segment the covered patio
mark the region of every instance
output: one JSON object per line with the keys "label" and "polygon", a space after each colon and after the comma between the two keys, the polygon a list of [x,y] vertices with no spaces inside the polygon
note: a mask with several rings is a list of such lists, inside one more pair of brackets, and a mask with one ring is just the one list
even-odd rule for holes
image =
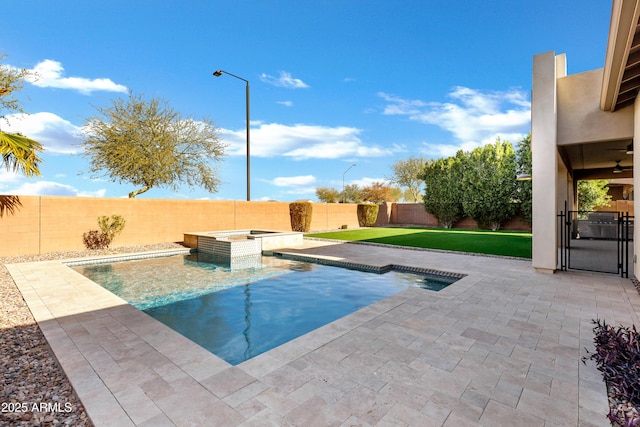
{"label": "covered patio", "polygon": [[[556,55],[553,51],[534,55],[532,95],[533,219],[533,265],[538,271],[551,273],[559,268],[558,250],[560,237],[557,216],[566,206],[569,211],[579,211],[577,189],[578,180],[607,179],[613,186],[619,186],[626,200],[633,201],[633,188],[639,184],[640,175],[633,172],[639,155],[634,149],[634,141],[640,133],[640,120],[636,106],[638,89],[640,85],[640,3],[635,0],[614,0],[607,49],[603,68],[571,75],[567,75],[567,58],[565,54]],[[633,252],[637,253],[640,247],[638,230],[633,230]],[[626,203],[623,210],[633,216],[633,203]],[[619,211],[619,207],[612,207],[611,211]],[[630,262],[635,265],[635,255]]]}

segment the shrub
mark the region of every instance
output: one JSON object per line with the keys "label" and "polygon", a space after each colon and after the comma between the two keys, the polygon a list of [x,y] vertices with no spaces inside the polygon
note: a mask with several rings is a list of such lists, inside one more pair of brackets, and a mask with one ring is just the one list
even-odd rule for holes
{"label": "shrub", "polygon": [[83,242],[86,248],[91,250],[96,249],[104,249],[109,247],[115,236],[123,230],[126,222],[122,216],[114,213],[111,217],[107,216],[100,216],[98,219],[98,223],[100,230],[92,230],[83,234]]}
{"label": "shrub", "polygon": [[126,222],[122,216],[114,213],[111,217],[105,216],[100,216],[98,219],[98,224],[101,231],[108,237],[109,243],[113,241],[114,237],[122,231],[126,223]]}
{"label": "shrub", "polygon": [[463,166],[462,183],[462,205],[466,214],[476,220],[479,226],[489,228],[494,231],[499,230],[502,224],[515,213],[515,205],[512,203],[516,194],[516,181],[514,177],[516,173],[516,156],[512,146],[508,141],[503,142],[498,138],[495,143],[476,148],[467,156]]}
{"label": "shrub", "polygon": [[357,204],[357,214],[359,226],[364,227],[373,227],[375,224],[377,219],[379,207],[377,204]]}
{"label": "shrub", "polygon": [[462,202],[462,186],[463,166],[466,158],[464,152],[460,151],[453,157],[445,158],[430,162],[426,165],[421,176],[425,183],[425,191],[422,198],[425,210],[435,216],[439,222],[446,228],[450,228],[458,221],[463,218],[464,214]]}
{"label": "shrub", "polygon": [[597,368],[602,374],[608,389],[610,408],[608,418],[612,425],[627,426],[640,426],[640,414],[636,411],[640,404],[640,338],[634,324],[631,329],[623,326],[613,327],[600,320],[594,320],[595,325],[594,332],[595,336],[594,341],[596,352],[582,358],[583,363],[590,359],[596,362]]}
{"label": "shrub", "polygon": [[110,243],[107,235],[100,231],[96,230],[92,230],[83,234],[83,242],[86,248],[91,250],[104,249],[108,248]]}
{"label": "shrub", "polygon": [[310,231],[312,216],[312,202],[294,202],[289,204],[291,227],[292,231],[305,232]]}

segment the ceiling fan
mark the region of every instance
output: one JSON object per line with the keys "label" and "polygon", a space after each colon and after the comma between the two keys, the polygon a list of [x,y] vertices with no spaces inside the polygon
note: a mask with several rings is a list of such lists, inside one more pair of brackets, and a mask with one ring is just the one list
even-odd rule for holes
{"label": "ceiling fan", "polygon": [[620,165],[620,161],[622,160],[616,160],[616,164],[613,170],[613,173],[621,173],[625,171],[632,171],[633,169],[633,167],[623,167]]}
{"label": "ceiling fan", "polygon": [[633,154],[633,142],[631,142],[624,148],[607,148],[607,150],[612,151],[616,151],[623,152],[627,154]]}

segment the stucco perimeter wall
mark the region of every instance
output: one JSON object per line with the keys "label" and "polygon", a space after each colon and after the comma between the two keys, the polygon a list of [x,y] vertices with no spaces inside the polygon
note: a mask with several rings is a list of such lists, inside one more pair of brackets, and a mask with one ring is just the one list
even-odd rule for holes
{"label": "stucco perimeter wall", "polygon": [[557,130],[557,144],[562,145],[614,140],[619,139],[631,139],[634,135],[634,107],[632,106],[622,109],[613,114],[600,109],[600,89],[602,85],[603,68],[590,71],[557,78],[557,111],[558,115]]}
{"label": "stucco perimeter wall", "polygon": [[[125,230],[114,239],[112,247],[169,242],[182,242],[184,232],[212,231],[242,229],[291,230],[288,202],[260,202],[232,201],[102,198],[43,196],[19,196],[20,204],[14,215],[7,214],[0,219],[0,256],[40,254],[57,251],[79,250],[84,249],[82,236],[85,232],[98,229],[97,220],[99,216],[117,214],[122,215],[126,221]],[[396,225],[416,225],[430,227],[438,227],[437,219],[425,211],[422,203],[386,203],[380,206],[377,226]],[[345,225],[350,229],[358,227],[357,204],[314,203],[311,231],[335,230]],[[527,225],[515,217],[504,225],[503,229],[528,230]],[[477,228],[477,223],[468,217],[455,224],[455,228]]]}
{"label": "stucco perimeter wall", "polygon": [[389,221],[392,224],[407,224],[420,225],[430,227],[438,227],[438,220],[431,214],[425,211],[423,203],[393,203],[391,204],[387,204],[390,212]]}
{"label": "stucco perimeter wall", "polygon": [[[380,207],[376,226],[395,225],[413,225],[429,227],[437,227],[441,226],[433,215],[425,211],[423,203],[384,203]],[[531,227],[519,217],[515,216],[507,221],[502,225],[502,229],[516,231],[531,231]],[[454,228],[465,229],[475,229],[479,228],[477,222],[470,217],[466,217],[454,224]]]}
{"label": "stucco perimeter wall", "polygon": [[[59,251],[84,249],[82,234],[90,230],[98,229],[97,218],[103,215],[120,214],[126,219],[126,225],[122,233],[115,238],[112,247],[121,246],[183,241],[183,232],[194,231],[210,231],[236,229],[264,229],[290,231],[289,202],[265,202],[190,200],[88,198],[78,197],[36,196],[19,196],[20,204],[15,214],[0,218],[0,256],[35,254]],[[355,204],[332,204],[314,203],[313,208],[312,230],[324,230],[335,229],[345,224],[350,228],[356,228],[358,224]]]}

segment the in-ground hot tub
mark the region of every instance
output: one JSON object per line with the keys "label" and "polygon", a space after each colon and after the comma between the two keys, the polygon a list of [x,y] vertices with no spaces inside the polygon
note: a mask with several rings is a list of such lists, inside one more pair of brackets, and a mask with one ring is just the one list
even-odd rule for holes
{"label": "in-ground hot tub", "polygon": [[282,248],[300,246],[303,242],[303,233],[299,232],[287,232],[268,230],[257,230],[250,229],[246,230],[233,230],[202,232],[184,232],[184,244],[189,247],[194,248],[203,253],[213,254],[215,258],[225,261],[234,258],[261,255],[263,251],[269,251]]}

